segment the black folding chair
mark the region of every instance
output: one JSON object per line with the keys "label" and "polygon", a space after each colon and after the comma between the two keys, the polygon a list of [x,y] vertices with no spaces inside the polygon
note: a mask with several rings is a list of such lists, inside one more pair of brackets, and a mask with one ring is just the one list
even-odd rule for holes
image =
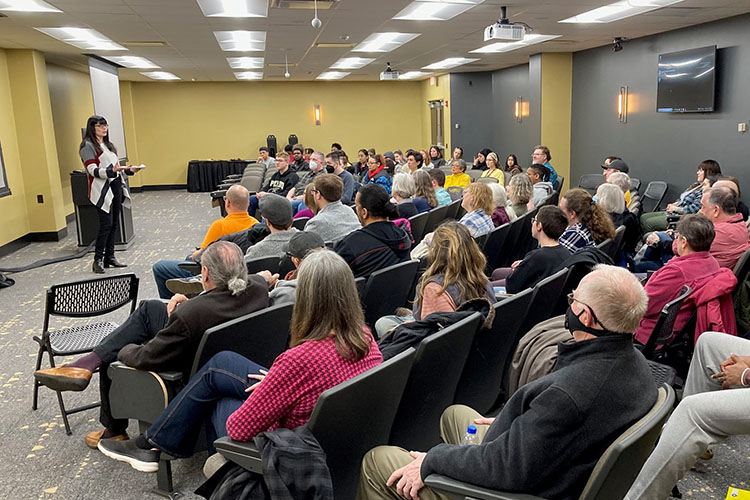
{"label": "black folding chair", "polygon": [[274,256],[260,257],[246,261],[247,271],[250,274],[254,274],[266,270],[273,274],[279,272],[281,258],[275,254]]}
{"label": "black folding chair", "polygon": [[660,313],[656,323],[650,335],[648,340],[642,350],[643,355],[648,359],[652,359],[657,348],[664,345],[673,337],[674,331],[674,325],[682,304],[692,291],[689,286],[684,285],[676,298],[666,304]]}
{"label": "black folding chair", "polygon": [[419,264],[418,260],[409,260],[377,271],[371,274],[367,281],[362,298],[362,302],[366,323],[374,333],[375,322],[381,317],[395,313],[396,309],[405,303],[411,291]]}
{"label": "black folding chair", "polygon": [[666,182],[662,181],[651,181],[647,186],[645,191],[642,196],[641,201],[641,213],[658,211],[663,201],[667,191],[668,186]]}
{"label": "black folding chair", "polygon": [[299,230],[300,231],[304,231],[304,229],[307,223],[310,219],[309,217],[299,217],[301,218],[297,218],[293,219],[293,227]]}
{"label": "black folding chair", "polygon": [[[135,274],[122,274],[109,277],[81,281],[51,286],[47,291],[43,329],[41,336],[32,336],[39,346],[35,367],[35,371],[40,369],[44,353],[48,354],[50,367],[56,367],[55,357],[66,356],[91,352],[98,344],[119,325],[112,322],[100,322],[49,331],[50,316],[59,316],[75,318],[93,317],[110,313],[131,302],[130,315],[136,309],[139,280]],[[99,402],[66,410],[61,391],[55,391],[61,411],[66,433],[71,434],[68,415],[98,407]],[[41,384],[34,379],[33,389],[32,410],[36,410],[38,406],[38,392]]]}
{"label": "black folding chair", "polygon": [[599,186],[605,182],[604,175],[600,174],[585,174],[580,177],[578,187],[586,190],[593,194]]}
{"label": "black folding chair", "polygon": [[429,215],[424,232],[425,235],[429,233],[434,231],[447,217],[448,212],[450,208],[450,205],[443,205],[445,206],[440,206],[429,211]]}
{"label": "black folding chair", "polygon": [[488,275],[499,266],[500,256],[510,232],[511,223],[506,223],[492,230],[488,235],[483,251],[487,261],[486,269],[485,270]]}
{"label": "black folding chair", "polygon": [[430,214],[429,212],[425,212],[418,214],[411,217],[409,219],[412,236],[415,245],[422,241],[423,238],[426,233],[426,229],[428,221]]}
{"label": "black folding chair", "polygon": [[535,285],[530,307],[529,312],[525,317],[519,330],[522,336],[537,324],[552,317],[552,304],[556,304],[562,294],[569,269],[566,267],[547,277]]}
{"label": "black folding chair", "polygon": [[631,191],[634,191],[636,195],[640,190],[641,184],[641,180],[637,178],[632,177],[630,178],[631,186]]}

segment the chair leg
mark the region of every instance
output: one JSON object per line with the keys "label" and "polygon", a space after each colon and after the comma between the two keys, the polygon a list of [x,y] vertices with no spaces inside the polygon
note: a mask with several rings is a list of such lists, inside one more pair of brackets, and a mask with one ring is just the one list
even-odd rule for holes
{"label": "chair leg", "polygon": [[69,423],[68,418],[68,413],[65,408],[63,399],[61,391],[55,391],[57,395],[58,401],[60,407],[62,418],[64,423],[65,429],[67,435],[71,435],[72,433]]}
{"label": "chair leg", "polygon": [[179,492],[174,490],[171,469],[171,460],[160,459],[159,466],[157,473],[157,487],[150,490],[154,493],[160,496],[174,500],[182,498],[184,496]]}
{"label": "chair leg", "polygon": [[[39,388],[41,384],[34,378],[33,396],[32,401],[32,411],[37,410],[38,404],[38,394]],[[36,361],[35,370],[36,371],[40,370],[43,357],[43,354],[45,350],[42,344],[40,345]]]}

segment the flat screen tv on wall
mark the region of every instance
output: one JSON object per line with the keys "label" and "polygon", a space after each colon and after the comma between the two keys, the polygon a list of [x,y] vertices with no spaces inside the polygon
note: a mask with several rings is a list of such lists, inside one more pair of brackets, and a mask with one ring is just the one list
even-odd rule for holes
{"label": "flat screen tv on wall", "polygon": [[658,55],[658,62],[657,112],[681,113],[690,112],[714,112],[715,98],[716,46],[710,46]]}

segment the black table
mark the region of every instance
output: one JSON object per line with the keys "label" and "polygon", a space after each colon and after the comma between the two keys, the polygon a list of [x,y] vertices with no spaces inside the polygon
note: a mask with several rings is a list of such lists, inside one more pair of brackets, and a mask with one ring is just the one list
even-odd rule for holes
{"label": "black table", "polygon": [[216,190],[219,183],[231,174],[242,174],[247,166],[256,161],[236,160],[205,161],[193,160],[188,163],[187,178],[188,192],[210,192]]}

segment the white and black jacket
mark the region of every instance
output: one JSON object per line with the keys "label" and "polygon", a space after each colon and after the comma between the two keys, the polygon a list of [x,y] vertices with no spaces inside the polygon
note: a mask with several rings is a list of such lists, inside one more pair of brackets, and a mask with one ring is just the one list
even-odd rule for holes
{"label": "white and black jacket", "polygon": [[102,162],[103,152],[97,153],[95,145],[89,141],[85,141],[79,152],[82,161],[88,173],[88,188],[90,201],[98,208],[108,213],[113,199],[113,194],[109,184],[119,176],[122,180],[123,198],[123,206],[127,207],[131,207],[131,200],[124,174],[129,175],[134,175],[131,171],[127,170],[116,172],[112,163],[103,166]]}

